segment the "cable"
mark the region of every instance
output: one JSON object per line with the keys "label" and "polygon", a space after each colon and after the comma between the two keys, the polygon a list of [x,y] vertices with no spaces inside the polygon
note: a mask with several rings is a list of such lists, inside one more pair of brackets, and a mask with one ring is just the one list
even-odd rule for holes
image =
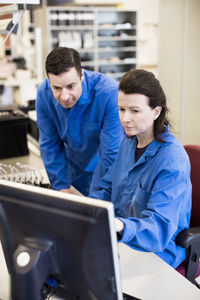
{"label": "cable", "polygon": [[18,25],[21,20],[24,13],[24,11],[18,11],[20,12],[15,12],[13,13],[13,17],[11,23],[12,24],[13,24],[11,28],[7,34],[3,42],[4,46],[6,42],[10,35],[13,31],[17,25]]}

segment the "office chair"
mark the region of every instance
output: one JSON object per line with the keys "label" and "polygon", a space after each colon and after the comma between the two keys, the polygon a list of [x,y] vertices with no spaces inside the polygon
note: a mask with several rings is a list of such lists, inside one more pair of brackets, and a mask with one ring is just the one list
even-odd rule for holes
{"label": "office chair", "polygon": [[200,264],[199,260],[200,254],[200,145],[185,145],[184,147],[189,157],[191,165],[191,171],[192,193],[192,208],[191,215],[190,228],[186,229],[179,233],[176,239],[176,243],[182,247],[187,249],[187,258],[182,264],[178,266],[176,270],[197,286],[199,289],[200,286],[195,279],[200,275]]}

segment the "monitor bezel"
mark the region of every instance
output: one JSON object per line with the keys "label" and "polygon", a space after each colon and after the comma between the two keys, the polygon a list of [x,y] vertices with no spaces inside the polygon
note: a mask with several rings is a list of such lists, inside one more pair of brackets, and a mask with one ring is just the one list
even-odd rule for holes
{"label": "monitor bezel", "polygon": [[37,186],[33,186],[25,184],[3,180],[0,179],[0,189],[4,187],[11,189],[19,190],[21,192],[25,191],[29,193],[44,195],[46,197],[48,196],[53,199],[57,199],[59,198],[64,200],[68,200],[78,204],[80,203],[89,206],[99,208],[103,208],[107,210],[109,228],[112,247],[112,253],[116,285],[118,300],[123,300],[122,294],[121,279],[119,259],[117,242],[117,238],[115,229],[114,212],[114,208],[112,203],[110,202],[78,195],[66,193],[61,192],[49,189],[42,188]]}

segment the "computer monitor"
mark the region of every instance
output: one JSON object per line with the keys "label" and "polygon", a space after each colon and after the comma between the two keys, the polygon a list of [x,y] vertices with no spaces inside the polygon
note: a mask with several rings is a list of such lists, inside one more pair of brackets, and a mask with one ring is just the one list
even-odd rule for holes
{"label": "computer monitor", "polygon": [[85,300],[122,300],[121,283],[116,233],[114,223],[114,212],[112,203],[71,194],[63,193],[47,189],[8,181],[0,179],[0,237],[8,270],[11,276],[11,300],[31,300],[54,299]]}

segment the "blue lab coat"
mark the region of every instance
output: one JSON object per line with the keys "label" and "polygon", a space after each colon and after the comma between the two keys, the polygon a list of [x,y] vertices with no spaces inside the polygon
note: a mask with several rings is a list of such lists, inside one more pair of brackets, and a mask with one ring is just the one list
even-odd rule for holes
{"label": "blue lab coat", "polygon": [[49,80],[45,79],[41,84],[38,89],[36,104],[37,118],[37,122],[39,129],[39,140],[42,158],[50,181],[53,188],[57,190],[68,188],[72,185],[76,187],[79,191],[86,195],[88,194],[90,185],[91,191],[97,188],[99,180],[115,160],[123,134],[123,130],[119,120],[118,109],[118,85],[116,81],[100,73],[84,70],[84,79],[82,82],[82,94],[78,101],[70,110],[62,107],[54,97],[50,85]]}
{"label": "blue lab coat", "polygon": [[100,190],[90,194],[91,197],[108,200],[113,202],[115,207],[115,213],[125,225],[122,237],[120,241],[124,242],[133,248],[139,250],[154,252],[169,264],[175,268],[185,259],[186,251],[175,243],[175,238],[180,231],[189,227],[191,207],[191,192],[190,169],[189,159],[183,147],[169,131],[163,135],[166,143],[161,143],[155,140],[148,146],[146,150],[136,163],[135,160],[135,154],[137,143],[136,137],[124,139],[121,144],[118,155],[112,167],[102,180]]}

